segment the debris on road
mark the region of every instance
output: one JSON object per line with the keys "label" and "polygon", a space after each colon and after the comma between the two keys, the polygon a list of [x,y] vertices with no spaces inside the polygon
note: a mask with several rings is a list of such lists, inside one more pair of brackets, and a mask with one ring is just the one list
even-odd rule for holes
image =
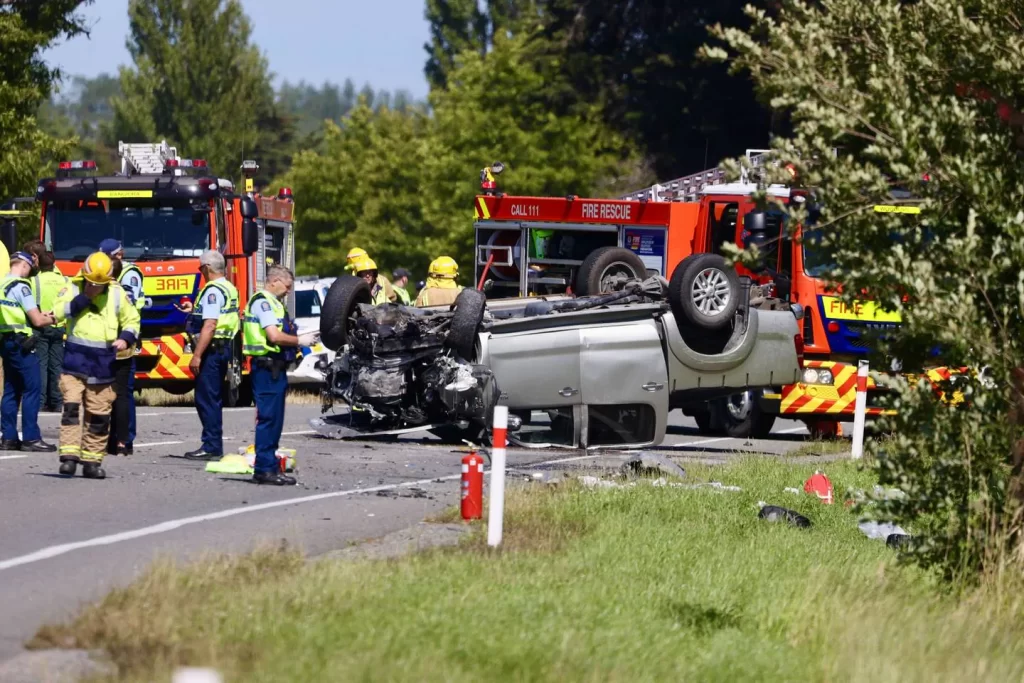
{"label": "debris on road", "polygon": [[620,469],[621,473],[627,476],[639,476],[659,471],[670,476],[682,479],[686,476],[684,469],[664,456],[646,452],[642,452],[629,458]]}
{"label": "debris on road", "polygon": [[742,488],[732,485],[726,485],[716,481],[690,484],[678,482],[668,482],[667,478],[662,477],[651,482],[651,485],[657,487],[665,487],[689,489],[710,488],[711,490],[737,492],[742,491]]}
{"label": "debris on road", "polygon": [[791,525],[801,528],[809,528],[811,524],[810,520],[796,512],[779,506],[769,505],[763,502],[759,502],[760,510],[758,517],[771,522],[785,521]]}

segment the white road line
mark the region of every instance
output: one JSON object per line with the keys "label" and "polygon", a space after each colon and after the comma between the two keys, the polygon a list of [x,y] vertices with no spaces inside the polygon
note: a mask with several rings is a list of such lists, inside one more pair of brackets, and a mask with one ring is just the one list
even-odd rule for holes
{"label": "white road line", "polygon": [[168,445],[174,445],[183,444],[185,441],[165,441],[161,442],[139,443],[133,444],[133,446],[138,448],[151,447],[163,446]]}
{"label": "white road line", "polygon": [[300,435],[305,435],[317,433],[315,430],[302,430],[300,431],[282,432],[281,436]]}
{"label": "white road line", "polygon": [[[694,446],[733,440],[743,440],[743,437],[722,437],[688,442],[684,442],[673,445],[680,446]],[[807,431],[805,427],[800,427],[798,428],[792,428],[771,433],[773,434],[787,434]],[[770,435],[765,439],[770,439]]]}
{"label": "white road line", "polygon": [[[439,481],[450,481],[462,477],[458,474],[387,485],[325,493],[224,510],[218,512],[173,520],[142,528],[110,535],[97,537],[83,541],[51,546],[29,554],[0,561],[0,571],[41,561],[86,548],[109,545],[175,530],[193,524],[227,518],[247,513],[287,506],[361,494],[420,486]],[[593,455],[553,460],[531,464],[531,466],[546,465],[598,457]]]}
{"label": "white road line", "polygon": [[5,460],[25,458],[30,457],[27,455],[2,455],[1,457],[0,455],[0,460]]}

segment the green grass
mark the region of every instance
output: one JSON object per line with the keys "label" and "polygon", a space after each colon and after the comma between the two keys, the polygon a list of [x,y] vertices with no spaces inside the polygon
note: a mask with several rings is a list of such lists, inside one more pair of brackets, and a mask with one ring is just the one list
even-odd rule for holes
{"label": "green grass", "polygon": [[[689,467],[689,480],[715,480],[744,487],[741,493],[642,485],[614,490],[584,490],[572,485],[512,490],[508,502],[505,543],[500,553],[487,550],[482,529],[464,545],[398,560],[306,563],[297,552],[269,550],[238,558],[216,558],[183,569],[160,563],[128,589],[113,592],[70,624],[44,627],[32,646],[106,647],[120,668],[121,680],[166,680],[175,665],[214,666],[230,681],[444,680],[449,681],[931,681],[1020,680],[1024,672],[1024,608],[1020,589],[953,596],[917,568],[899,565],[892,550],[858,532],[855,517],[840,504],[826,506],[809,497],[782,493],[783,487],[799,487],[816,466],[787,465],[766,458],[713,468]],[[812,519],[814,528],[803,530],[756,519],[758,499],[796,509]],[[817,464],[830,476],[838,492],[873,484],[869,476],[846,462]]]}
{"label": "green grass", "polygon": [[[194,393],[190,391],[184,394],[172,394],[161,389],[148,388],[142,390],[137,398],[137,405],[147,407],[194,407]],[[287,395],[286,400],[289,405],[320,405],[321,401],[318,389],[290,388]]]}

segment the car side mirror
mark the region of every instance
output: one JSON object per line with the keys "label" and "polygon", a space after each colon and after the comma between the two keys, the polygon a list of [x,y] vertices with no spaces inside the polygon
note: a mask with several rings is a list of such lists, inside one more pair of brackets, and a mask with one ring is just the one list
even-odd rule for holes
{"label": "car side mirror", "polygon": [[254,219],[258,217],[258,208],[256,202],[251,197],[243,196],[240,200],[240,212],[242,217]]}
{"label": "car side mirror", "polygon": [[767,229],[765,213],[761,211],[754,210],[747,213],[743,218],[743,226],[746,231],[752,233],[764,233]]}
{"label": "car side mirror", "polygon": [[259,247],[259,231],[258,226],[255,220],[251,218],[243,218],[242,227],[242,248],[245,255],[250,256],[258,251]]}
{"label": "car side mirror", "polygon": [[6,247],[9,253],[14,253],[17,249],[17,225],[15,220],[4,220],[0,226],[0,239]]}

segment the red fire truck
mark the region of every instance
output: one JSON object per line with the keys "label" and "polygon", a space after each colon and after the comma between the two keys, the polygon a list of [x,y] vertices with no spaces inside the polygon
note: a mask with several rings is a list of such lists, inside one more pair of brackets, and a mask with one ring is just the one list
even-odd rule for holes
{"label": "red fire truck", "polygon": [[[142,311],[141,347],[137,356],[136,388],[158,387],[173,393],[185,393],[193,387],[194,377],[189,368],[192,352],[191,341],[186,332],[186,314],[179,309],[183,300],[193,300],[205,283],[199,272],[199,257],[204,249],[217,249],[227,257],[227,276],[238,289],[242,309],[253,293],[263,286],[267,265],[278,263],[294,269],[293,205],[290,188],[282,188],[277,197],[264,197],[254,192],[252,177],[259,166],[253,161],[242,162],[245,192],[237,193],[232,182],[215,174],[202,159],[181,159],[175,148],[163,143],[119,144],[122,172],[112,175],[97,175],[94,161],[61,161],[55,177],[39,180],[36,197],[42,208],[40,237],[57,258],[57,266],[65,275],[74,275],[103,238],[117,238],[124,246],[125,260],[136,264],[144,274],[145,307]],[[242,354],[239,336],[225,386],[227,405],[249,405],[252,399],[247,363]],[[294,301],[288,301],[289,311],[294,311]]]}
{"label": "red fire truck", "polygon": [[[694,254],[723,253],[722,244],[759,244],[767,248],[765,268],[755,273],[737,265],[740,274],[768,288],[774,296],[803,307],[804,381],[781,388],[781,392],[750,392],[698,405],[678,406],[695,419],[702,432],[744,436],[767,436],[777,416],[804,421],[814,434],[837,434],[839,422],[852,420],[856,393],[856,362],[868,352],[872,343],[866,329],[893,327],[900,322],[898,315],[882,311],[869,301],[846,307],[822,278],[832,261],[816,230],[799,226],[791,236],[782,211],[759,212],[750,197],[758,185],[744,179],[728,184],[720,167],[648,187],[616,199],[511,196],[499,193],[493,177],[503,169],[500,164],[482,172],[483,193],[475,198],[476,277],[489,296],[526,296],[573,292],[581,294],[603,291],[623,278],[658,275],[669,278],[683,260]],[[773,184],[766,191],[781,203],[808,200],[807,192]],[[883,389],[874,372],[868,381],[868,415],[875,418],[884,412],[875,401]],[[749,150],[747,155],[755,169],[768,161],[766,150]],[[936,383],[949,378],[949,371],[938,367],[927,374]],[[704,296],[705,306],[729,306]],[[908,210],[904,208],[879,206],[876,210]],[[715,273],[708,272],[709,286],[714,286]]]}

